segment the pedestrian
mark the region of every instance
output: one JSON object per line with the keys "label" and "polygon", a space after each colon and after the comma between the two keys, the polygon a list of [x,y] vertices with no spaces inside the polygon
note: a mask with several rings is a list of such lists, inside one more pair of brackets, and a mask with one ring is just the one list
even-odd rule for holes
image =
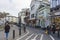
{"label": "pedestrian", "polygon": [[26,25],[24,23],[24,34],[26,31]]}
{"label": "pedestrian", "polygon": [[60,28],[58,24],[56,28],[56,29],[58,33],[57,35],[58,35],[59,38],[59,32]]}
{"label": "pedestrian", "polygon": [[7,22],[5,25],[5,26],[4,30],[5,28],[6,40],[8,40],[8,35],[10,30],[10,26]]}
{"label": "pedestrian", "polygon": [[53,24],[53,29],[52,27],[53,33],[54,34],[55,34],[55,30],[56,30],[55,24]]}
{"label": "pedestrian", "polygon": [[50,26],[49,25],[47,26],[48,34],[50,34]]}

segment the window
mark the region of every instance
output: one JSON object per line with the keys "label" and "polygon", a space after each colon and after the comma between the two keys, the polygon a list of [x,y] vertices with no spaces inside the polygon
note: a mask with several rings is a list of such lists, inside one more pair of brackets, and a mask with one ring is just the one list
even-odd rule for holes
{"label": "window", "polygon": [[33,15],[32,13],[31,18],[34,18],[34,14]]}
{"label": "window", "polygon": [[31,8],[32,11],[34,8],[34,4]]}
{"label": "window", "polygon": [[40,5],[39,9],[43,7],[44,7],[44,5]]}
{"label": "window", "polygon": [[44,14],[44,10],[43,12],[39,13],[39,15]]}

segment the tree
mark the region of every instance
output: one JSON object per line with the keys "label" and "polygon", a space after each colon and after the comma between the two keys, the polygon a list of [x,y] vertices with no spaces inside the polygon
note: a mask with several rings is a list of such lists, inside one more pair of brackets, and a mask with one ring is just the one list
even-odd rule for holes
{"label": "tree", "polygon": [[9,13],[3,12],[4,13],[0,12],[0,18],[3,18],[7,16],[8,14],[9,16]]}
{"label": "tree", "polygon": [[5,17],[10,14],[8,13],[3,12],[3,17]]}
{"label": "tree", "polygon": [[0,12],[0,20],[5,18],[4,22],[5,20],[6,22],[6,16],[10,14],[5,12]]}

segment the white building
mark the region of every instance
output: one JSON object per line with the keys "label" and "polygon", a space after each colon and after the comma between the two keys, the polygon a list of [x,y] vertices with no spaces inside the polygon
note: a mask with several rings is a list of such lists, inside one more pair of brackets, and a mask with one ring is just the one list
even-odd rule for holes
{"label": "white building", "polygon": [[17,23],[18,23],[18,17],[12,16],[7,16],[5,17],[0,19],[0,25],[6,24],[4,23],[7,21]]}
{"label": "white building", "polygon": [[7,21],[11,22],[18,23],[18,17],[12,16],[8,16],[4,19]]}
{"label": "white building", "polygon": [[[34,19],[36,20],[36,19],[38,19],[38,22],[35,21],[37,24],[34,25],[42,26],[43,27],[43,26],[46,27],[47,25],[46,24],[48,24],[45,22],[44,24],[43,23],[41,24],[41,22],[39,22],[39,21],[41,21],[41,20],[39,20],[40,18],[38,16],[42,16],[45,17],[45,19],[46,19],[46,15],[49,15],[47,13],[49,13],[49,11],[47,12],[47,9],[49,9],[50,10],[50,8],[47,8],[47,6],[46,5],[49,5],[49,1],[48,0],[32,0],[31,5],[30,6],[31,8],[30,8],[30,18],[31,20],[34,20]],[[38,8],[41,7],[41,9]],[[45,20],[48,21],[48,20]],[[41,9],[43,9],[41,10]],[[42,14],[41,14],[42,13]],[[45,24],[46,23],[46,24]],[[46,26],[45,26],[46,25]]]}
{"label": "white building", "polygon": [[23,9],[18,13],[18,17],[22,18],[21,19],[21,23],[24,24],[25,24],[25,19],[23,18],[28,17],[26,15],[26,11],[30,11],[28,9],[30,8],[25,8]]}
{"label": "white building", "polygon": [[41,4],[40,1],[41,0],[32,0],[31,4],[30,5],[30,15],[31,25],[34,26],[36,25],[36,16],[37,10],[40,4]]}
{"label": "white building", "polygon": [[36,12],[40,4],[40,2],[36,0],[32,0],[31,4],[30,5],[31,9],[30,7],[30,19],[34,18],[35,20]]}
{"label": "white building", "polygon": [[37,17],[38,21],[37,19],[37,25],[41,26],[41,28],[46,28],[49,24],[50,26],[51,21],[50,23],[50,16],[49,18],[50,14],[49,15],[50,11],[50,4],[48,2],[48,4],[43,2],[42,0],[42,3],[38,9],[37,12]]}
{"label": "white building", "polygon": [[36,12],[39,7],[39,6],[43,3],[39,1],[42,1],[46,3],[49,3],[47,1],[49,0],[32,0],[31,4],[30,5],[30,19],[34,18],[33,19],[36,17]]}

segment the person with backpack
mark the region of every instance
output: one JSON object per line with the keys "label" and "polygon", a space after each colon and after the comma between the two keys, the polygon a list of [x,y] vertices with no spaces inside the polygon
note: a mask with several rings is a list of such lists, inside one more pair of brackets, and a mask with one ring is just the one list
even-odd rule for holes
{"label": "person with backpack", "polygon": [[10,30],[10,26],[7,22],[5,25],[5,26],[4,30],[5,28],[6,40],[8,40],[8,35]]}

